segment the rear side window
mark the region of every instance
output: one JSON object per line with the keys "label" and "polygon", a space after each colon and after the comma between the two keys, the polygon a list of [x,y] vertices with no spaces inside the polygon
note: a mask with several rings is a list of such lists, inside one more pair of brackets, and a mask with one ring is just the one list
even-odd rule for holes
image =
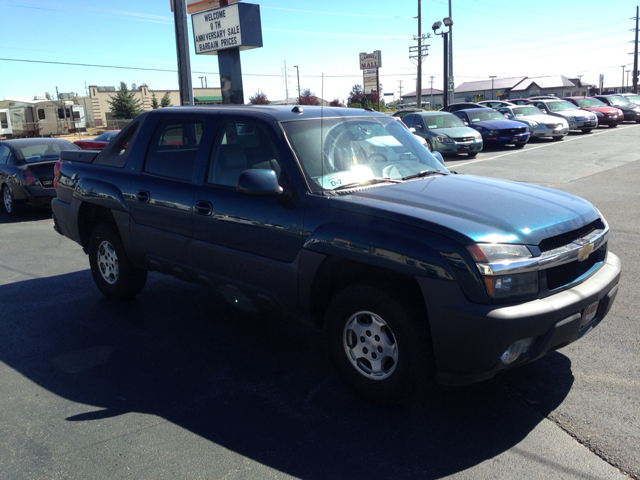
{"label": "rear side window", "polygon": [[159,122],[149,147],[143,170],[146,173],[181,180],[190,181],[192,176],[205,121],[197,119],[165,119]]}

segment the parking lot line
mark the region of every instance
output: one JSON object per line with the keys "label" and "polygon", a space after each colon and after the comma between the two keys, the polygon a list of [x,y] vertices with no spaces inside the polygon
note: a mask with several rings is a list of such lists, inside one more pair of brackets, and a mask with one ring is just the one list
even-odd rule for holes
{"label": "parking lot line", "polygon": [[[562,143],[553,142],[525,149],[522,149],[487,158],[474,160],[454,165],[456,169],[472,164],[497,159],[506,156],[521,153],[535,149],[547,147],[554,145],[561,145]],[[634,125],[621,125],[615,129],[609,129],[600,131],[586,135],[584,135],[569,138],[565,138],[562,142],[566,142],[588,138],[589,138],[595,135],[599,135],[622,130],[629,128],[640,127],[639,123]]]}

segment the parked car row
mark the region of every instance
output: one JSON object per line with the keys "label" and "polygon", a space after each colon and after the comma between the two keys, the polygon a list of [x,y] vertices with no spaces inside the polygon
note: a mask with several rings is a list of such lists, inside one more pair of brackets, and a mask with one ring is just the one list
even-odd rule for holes
{"label": "parked car row", "polygon": [[104,133],[92,140],[78,140],[73,142],[58,138],[34,138],[12,139],[0,142],[0,193],[2,197],[2,205],[6,213],[10,215],[16,215],[25,207],[49,207],[52,198],[55,194],[55,179],[54,170],[56,163],[59,159],[61,151],[87,149],[102,150],[120,130],[112,130]]}
{"label": "parked car row", "polygon": [[551,96],[540,96],[509,101],[491,100],[477,102],[463,102],[452,104],[436,112],[429,112],[416,109],[399,110],[391,114],[399,119],[417,135],[425,139],[430,150],[446,154],[466,154],[472,158],[486,146],[512,145],[517,148],[523,148],[530,138],[549,138],[560,141],[572,130],[588,133],[602,124],[612,128],[624,121],[640,122],[640,95],[630,94],[593,96],[559,98]]}

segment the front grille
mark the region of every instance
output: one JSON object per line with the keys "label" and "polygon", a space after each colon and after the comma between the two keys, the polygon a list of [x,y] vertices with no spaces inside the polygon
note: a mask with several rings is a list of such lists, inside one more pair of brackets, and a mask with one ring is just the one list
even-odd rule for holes
{"label": "front grille", "polygon": [[521,134],[526,132],[526,127],[520,127],[522,128],[518,128],[506,129],[500,130],[500,133],[504,135],[512,135]]}
{"label": "front grille", "polygon": [[550,268],[546,270],[547,284],[547,289],[550,291],[568,284],[574,281],[587,272],[598,262],[598,252],[596,251],[591,254],[585,261],[575,261],[555,267]]}
{"label": "front grille", "polygon": [[461,137],[459,138],[453,138],[454,141],[459,142],[466,142],[473,141],[475,137]]}
{"label": "front grille", "polygon": [[562,125],[560,124],[546,124],[546,127],[550,129],[555,129],[553,128],[559,127]]}
{"label": "front grille", "polygon": [[586,235],[596,229],[603,229],[604,225],[600,219],[598,219],[593,222],[575,230],[542,240],[538,246],[543,253],[566,245]]}

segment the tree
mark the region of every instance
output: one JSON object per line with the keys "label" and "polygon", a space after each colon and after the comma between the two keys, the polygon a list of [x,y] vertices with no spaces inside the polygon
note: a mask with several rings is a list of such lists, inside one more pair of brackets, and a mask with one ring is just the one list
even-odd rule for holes
{"label": "tree", "polygon": [[267,95],[263,92],[258,91],[254,95],[250,97],[249,102],[252,105],[269,105],[270,101],[267,99]]}
{"label": "tree", "polygon": [[344,107],[345,105],[341,103],[339,99],[334,99],[330,102],[330,106],[337,107]]}
{"label": "tree", "polygon": [[169,92],[166,92],[162,98],[161,101],[161,107],[168,107],[172,106]]}
{"label": "tree", "polygon": [[154,91],[153,93],[152,91],[152,96],[151,103],[152,109],[156,109],[160,108],[160,105],[157,98]]}
{"label": "tree", "polygon": [[130,92],[124,82],[120,82],[120,89],[115,96],[113,96],[106,102],[110,105],[112,114],[115,118],[126,119],[133,119],[143,111],[141,100],[135,96],[135,92]]}
{"label": "tree", "polygon": [[316,105],[316,106],[320,105],[320,103],[318,99],[314,94],[310,92],[310,89],[305,89],[307,90],[303,90],[298,100],[299,100],[299,105]]}
{"label": "tree", "polygon": [[[361,85],[354,85],[348,97],[347,102],[347,106],[354,108],[361,108],[364,106],[370,107],[376,110],[378,109],[379,93],[365,94]],[[356,107],[355,103],[360,105]]]}

